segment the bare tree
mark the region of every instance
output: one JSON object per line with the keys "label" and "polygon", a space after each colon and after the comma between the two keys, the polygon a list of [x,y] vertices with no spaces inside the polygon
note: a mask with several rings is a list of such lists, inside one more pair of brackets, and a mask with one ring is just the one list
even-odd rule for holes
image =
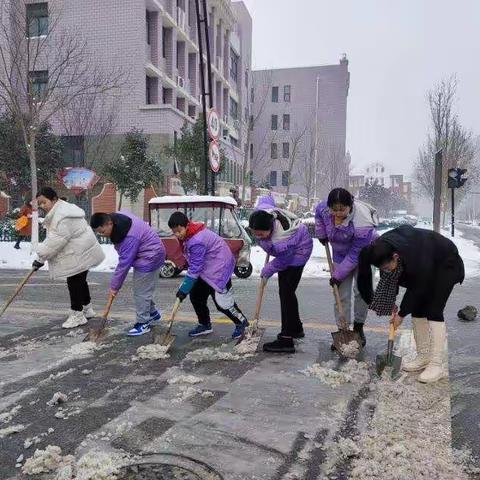
{"label": "bare tree", "polygon": [[316,148],[314,136],[315,134],[309,129],[308,135],[309,145],[306,151],[305,155],[302,156],[302,160],[300,163],[300,175],[307,199],[307,204],[309,208],[310,208],[315,185],[315,178],[316,174],[315,169],[315,152]]}
{"label": "bare tree", "polygon": [[[458,167],[468,169],[471,181],[477,178],[479,174],[476,156],[476,147],[472,133],[468,131],[461,125],[458,117],[454,110],[457,83],[457,79],[453,76],[448,79],[442,81],[426,94],[429,107],[431,127],[425,143],[419,150],[415,166],[415,176],[417,180],[417,187],[421,194],[433,200],[434,192],[434,162],[435,154],[439,149],[443,149],[443,186],[447,183],[448,169]],[[448,188],[443,188],[442,195],[442,208],[444,219],[449,208],[448,193]],[[461,195],[465,193],[466,189],[457,192]]]}
{"label": "bare tree", "polygon": [[287,169],[286,171],[288,176],[286,195],[287,200],[289,195],[291,185],[296,181],[294,171],[296,169],[298,160],[301,156],[305,156],[304,140],[307,132],[307,125],[304,126],[296,127],[292,133],[289,137],[289,142],[291,146],[290,153],[288,160]]}
{"label": "bare tree", "polygon": [[118,123],[118,105],[113,96],[98,92],[100,93],[86,96],[83,95],[76,98],[65,108],[59,112],[59,118],[63,131],[66,136],[77,136],[84,139],[84,145],[85,167],[89,169],[94,169],[110,161],[112,157],[118,156],[118,152],[114,152],[112,148],[111,136],[115,129]]}
{"label": "bare tree", "polygon": [[324,189],[329,191],[337,187],[348,187],[349,170],[350,166],[346,156],[344,146],[339,144],[334,141],[326,140],[322,140],[319,145],[321,156],[319,163],[319,168],[317,174],[317,186],[319,190],[323,187]]}
{"label": "bare tree", "polygon": [[32,245],[34,249],[38,243],[37,178],[36,151],[37,132],[42,124],[49,121],[79,98],[109,92],[120,86],[124,79],[123,70],[113,68],[107,71],[94,62],[80,31],[75,28],[68,28],[63,25],[61,11],[48,3],[48,26],[40,25],[31,15],[32,3],[25,0],[4,0],[0,6],[0,100],[16,121],[23,134],[23,138],[29,154],[31,181],[33,216]]}
{"label": "bare tree", "polygon": [[250,179],[251,171],[258,167],[263,162],[267,155],[266,138],[268,134],[268,130],[264,129],[264,138],[260,143],[262,146],[261,151],[254,152],[250,159],[250,146],[253,140],[252,135],[253,131],[264,111],[266,103],[270,93],[272,84],[272,71],[265,71],[258,75],[258,81],[252,74],[250,84],[254,94],[254,99],[250,98],[252,93],[248,92],[249,98],[247,103],[248,107],[248,119],[246,127],[247,131],[245,143],[246,145],[242,168],[242,188],[241,199],[243,204],[245,199],[246,189]]}

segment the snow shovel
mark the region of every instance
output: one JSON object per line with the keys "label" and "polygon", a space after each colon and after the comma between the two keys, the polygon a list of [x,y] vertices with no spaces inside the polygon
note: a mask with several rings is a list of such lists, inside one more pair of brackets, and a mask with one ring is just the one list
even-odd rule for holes
{"label": "snow shovel", "polygon": [[[337,352],[342,353],[342,345],[348,345],[351,341],[356,341],[361,349],[362,343],[359,333],[349,329],[349,326],[345,316],[344,310],[341,301],[338,286],[334,284],[333,288],[335,300],[339,314],[338,331],[332,332],[333,344]],[[325,246],[327,258],[331,275],[333,278],[334,266],[328,242]]]}
{"label": "snow shovel", "polygon": [[391,377],[394,381],[398,377],[400,370],[402,358],[398,356],[393,354],[394,341],[396,333],[396,329],[393,323],[390,324],[389,333],[387,351],[386,353],[377,355],[376,360],[376,369],[378,376],[382,376],[383,371],[387,368],[391,368]]}
{"label": "snow shovel", "polygon": [[90,329],[89,332],[83,341],[98,341],[104,333],[110,310],[112,305],[115,298],[115,295],[110,294],[106,307],[101,317],[95,317],[90,320],[99,325]]}
{"label": "snow shovel", "polygon": [[[261,278],[257,297],[257,301],[256,305],[255,314],[251,324],[244,332],[235,344],[238,345],[246,338],[250,339],[259,331],[258,327],[261,308],[263,302],[263,298],[267,280],[263,278]],[[267,253],[264,266],[268,264],[271,256]],[[260,342],[261,335],[262,334],[258,335],[258,339]]]}
{"label": "snow shovel", "polygon": [[171,334],[173,323],[177,312],[180,306],[181,301],[177,298],[171,313],[170,321],[166,332],[158,337],[153,332],[154,339],[154,343],[166,347],[165,353],[169,350],[172,344],[174,343],[176,336]]}
{"label": "snow shovel", "polygon": [[9,298],[0,312],[0,316],[2,316],[7,309],[14,300],[18,295],[29,280],[32,276],[37,270],[36,269],[32,269],[28,274],[22,281],[16,289],[12,296]]}

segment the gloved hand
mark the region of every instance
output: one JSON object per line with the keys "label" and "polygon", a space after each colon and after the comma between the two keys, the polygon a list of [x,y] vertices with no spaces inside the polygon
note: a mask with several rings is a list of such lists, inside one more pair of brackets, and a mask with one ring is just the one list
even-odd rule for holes
{"label": "gloved hand", "polygon": [[37,271],[45,265],[36,259],[32,264],[32,270],[33,268],[36,272]]}
{"label": "gloved hand", "polygon": [[185,298],[186,298],[188,294],[180,290],[178,290],[176,294],[176,298],[178,298],[182,303]]}
{"label": "gloved hand", "polygon": [[320,243],[324,246],[328,243],[328,238],[319,238]]}
{"label": "gloved hand", "polygon": [[329,282],[331,287],[333,288],[336,285],[338,287],[340,286],[342,282],[341,281],[337,279],[332,277]]}

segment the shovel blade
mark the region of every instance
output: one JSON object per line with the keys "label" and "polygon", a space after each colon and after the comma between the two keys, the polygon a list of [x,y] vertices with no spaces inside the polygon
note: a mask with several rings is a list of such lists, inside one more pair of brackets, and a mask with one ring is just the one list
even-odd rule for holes
{"label": "shovel blade", "polygon": [[377,355],[376,360],[376,371],[378,376],[381,377],[386,368],[391,369],[391,378],[395,379],[399,376],[400,372],[401,364],[401,357],[392,354],[389,360],[387,353]]}
{"label": "shovel blade", "polygon": [[107,319],[102,317],[96,317],[90,320],[93,325],[89,330],[88,334],[86,336],[83,340],[83,342],[91,341],[98,342],[101,338],[105,336],[107,329],[106,327],[107,323]]}
{"label": "shovel blade", "polygon": [[359,333],[348,329],[346,330],[339,330],[335,332],[332,332],[333,343],[338,353],[341,351],[341,346],[348,344],[352,341],[356,341],[361,348],[362,343]]}
{"label": "shovel blade", "polygon": [[169,333],[166,333],[159,336],[155,343],[160,345],[166,347],[166,351],[168,351],[174,342],[176,338],[176,336]]}

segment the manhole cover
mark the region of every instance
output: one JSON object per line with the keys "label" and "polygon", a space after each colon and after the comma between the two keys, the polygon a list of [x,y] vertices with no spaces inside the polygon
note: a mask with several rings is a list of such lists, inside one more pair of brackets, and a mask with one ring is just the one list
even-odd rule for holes
{"label": "manhole cover", "polygon": [[206,480],[190,470],[178,466],[162,464],[143,464],[141,465],[134,465],[125,468],[123,472],[118,476],[118,480]]}
{"label": "manhole cover", "polygon": [[156,453],[158,454],[147,455],[140,461],[134,464],[123,467],[117,475],[117,480],[223,480],[222,476],[211,467],[204,463],[193,458],[179,455],[164,453]]}

